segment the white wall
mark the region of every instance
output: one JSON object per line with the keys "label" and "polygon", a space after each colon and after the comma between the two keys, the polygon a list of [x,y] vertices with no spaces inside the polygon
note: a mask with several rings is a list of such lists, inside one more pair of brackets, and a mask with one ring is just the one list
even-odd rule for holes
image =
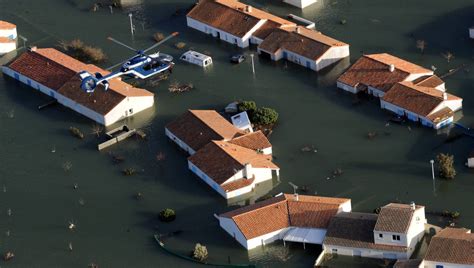
{"label": "white wall", "polygon": [[424,260],[423,265],[422,267],[427,268],[436,268],[437,265],[442,265],[443,268],[474,268],[474,265],[459,264],[455,264],[440,262],[436,262]]}
{"label": "white wall", "polygon": [[244,247],[244,248],[249,249],[247,246],[247,240],[232,219],[224,217],[219,217],[219,223],[221,228],[223,229],[240,244]]}
{"label": "white wall", "polygon": [[271,155],[272,153],[272,147],[267,147],[269,148],[265,148],[261,150],[261,153],[265,155]]}
{"label": "white wall", "polygon": [[467,162],[467,166],[470,168],[474,168],[474,157],[469,157]]}
{"label": "white wall", "polygon": [[[323,244],[323,249],[325,253],[342,255],[351,256],[358,256],[372,258],[376,258],[383,259],[381,258],[392,259],[409,259],[408,254],[404,252],[396,252],[376,250],[363,248],[357,248],[345,247],[330,245]],[[337,252],[333,251],[335,248]]]}
{"label": "white wall", "polygon": [[289,228],[285,228],[257,237],[253,238],[247,241],[247,249],[251,249],[255,248],[259,246],[263,246],[271,243],[277,240],[281,240],[288,229]]}
{"label": "white wall", "polygon": [[185,151],[192,155],[196,152],[184,142],[177,137],[170,131],[166,128],[165,129],[165,135],[167,136],[181,148]]}
{"label": "white wall", "polygon": [[347,201],[341,205],[338,209],[338,213],[341,212],[350,212],[352,211],[351,204],[351,200],[349,200]]}
{"label": "white wall", "polygon": [[284,0],[282,1],[289,4],[300,8],[304,8],[312,4],[317,2],[317,0]]}
{"label": "white wall", "polygon": [[213,180],[206,174],[196,166],[190,161],[188,159],[188,168],[206,183],[210,186],[217,192],[222,196],[227,199],[227,197],[226,193],[220,185]]}
{"label": "white wall", "polygon": [[0,29],[0,37],[5,37],[11,39],[16,39],[17,37],[17,29],[15,28],[13,29]]}
{"label": "white wall", "polygon": [[469,34],[470,38],[474,39],[474,27],[469,29]]}
{"label": "white wall", "polygon": [[110,112],[105,115],[105,125],[107,126],[112,124],[120,120],[131,116],[137,113],[153,106],[154,102],[154,96],[142,96],[140,97],[127,97],[110,111]]}
{"label": "white wall", "polygon": [[16,49],[16,41],[11,41],[13,42],[6,42],[4,43],[0,42],[0,54],[5,54],[10,52]]}
{"label": "white wall", "polygon": [[353,87],[338,81],[337,82],[337,87],[346,91],[354,94],[358,93],[358,89],[357,91],[356,87]]}
{"label": "white wall", "polygon": [[344,58],[348,57],[350,55],[349,46],[350,45],[346,45],[342,46],[338,46],[332,47],[327,51],[323,55],[320,59],[317,60],[316,65],[316,71],[319,71],[339,61]]}
{"label": "white wall", "polygon": [[249,41],[252,36],[252,34],[266,22],[266,20],[261,20],[248,32],[242,37],[238,37],[226,32],[206,24],[200,22],[187,16],[187,23],[188,27],[190,27],[200,31],[211,35],[216,37],[219,32],[220,39],[229,43],[234,44],[242,48],[249,47]]}
{"label": "white wall", "polygon": [[411,74],[403,81],[412,81],[420,77],[429,75],[433,75],[434,73],[433,71],[429,71],[425,73],[415,74]]}

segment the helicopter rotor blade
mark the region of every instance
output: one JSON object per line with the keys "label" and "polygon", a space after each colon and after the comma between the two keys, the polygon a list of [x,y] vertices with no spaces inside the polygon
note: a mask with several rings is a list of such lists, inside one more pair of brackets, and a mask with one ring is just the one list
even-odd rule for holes
{"label": "helicopter rotor blade", "polygon": [[143,52],[146,53],[146,52],[151,50],[162,44],[172,38],[178,35],[179,33],[177,32],[175,32],[173,33],[162,40],[156,43],[150,47],[144,50]]}
{"label": "helicopter rotor blade", "polygon": [[107,68],[105,69],[109,71],[125,63],[127,61],[122,61],[124,62],[121,62]]}
{"label": "helicopter rotor blade", "polygon": [[121,42],[111,37],[108,37],[107,39],[118,44],[131,50],[135,52],[138,52],[138,50]]}

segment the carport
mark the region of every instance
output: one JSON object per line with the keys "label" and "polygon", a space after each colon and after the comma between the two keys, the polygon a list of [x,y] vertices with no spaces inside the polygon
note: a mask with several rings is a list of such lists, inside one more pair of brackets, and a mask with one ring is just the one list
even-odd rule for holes
{"label": "carport", "polygon": [[292,242],[303,243],[303,247],[305,248],[305,244],[307,243],[312,244],[317,244],[321,245],[322,244],[326,234],[326,230],[324,229],[312,228],[306,228],[294,227],[287,231],[283,238],[284,245],[288,240],[288,242]]}

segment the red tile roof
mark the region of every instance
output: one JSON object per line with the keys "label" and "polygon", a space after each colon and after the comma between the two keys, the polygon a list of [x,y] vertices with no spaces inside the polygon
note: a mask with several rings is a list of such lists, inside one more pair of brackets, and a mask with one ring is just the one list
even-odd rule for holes
{"label": "red tile roof", "polygon": [[101,84],[94,93],[90,94],[83,91],[80,87],[81,82],[79,78],[76,74],[81,71],[87,71],[93,74],[99,72],[105,76],[110,73],[94,65],[89,64],[85,64],[53,48],[45,48],[25,52],[9,65],[11,69],[35,81],[56,91],[62,95],[102,115],[106,114],[123,100],[127,97],[144,96],[153,96],[154,94],[146,90],[134,87],[122,81],[118,78],[111,79],[109,82],[110,85],[107,91],[102,90],[103,86]]}
{"label": "red tile roof", "polygon": [[470,230],[462,228],[446,228],[442,230],[432,238],[424,259],[427,261],[441,262],[465,265],[474,265],[474,234],[470,233]]}
{"label": "red tile roof", "polygon": [[414,80],[413,81],[414,84],[419,86],[436,88],[437,87],[444,84],[445,82],[435,75],[425,75],[427,76],[422,76]]}
{"label": "red tile roof", "polygon": [[3,21],[0,20],[0,30],[8,30],[15,29],[16,27],[16,25],[9,22]]}
{"label": "red tile roof", "polygon": [[[344,73],[339,77],[338,82],[340,82],[350,86],[355,87],[360,84],[373,87],[383,91],[387,91],[397,82],[405,81],[410,74],[432,74],[432,71],[411,63],[404,60],[385,53],[381,54],[377,54],[365,55],[358,60]],[[393,72],[390,71],[390,65],[393,64],[395,68]]]}
{"label": "red tile roof", "polygon": [[289,227],[327,228],[330,219],[338,212],[338,208],[343,204],[350,201],[349,199],[299,195],[297,202],[293,195],[284,194],[258,203],[231,211],[220,215],[222,217],[231,218],[246,238],[251,239],[278,230]]}
{"label": "red tile roof", "polygon": [[[443,92],[434,88],[424,87],[415,85],[411,82],[401,82],[396,84],[383,96],[383,100],[412,112],[420,115],[426,117],[437,107],[444,101]],[[460,100],[462,99],[447,92],[447,100]]]}
{"label": "red tile roof", "polygon": [[254,132],[243,135],[244,136],[237,137],[229,141],[229,143],[230,143],[244,147],[250,149],[255,150],[257,151],[273,147],[265,135],[260,130],[255,132]]}
{"label": "red tile roof", "polygon": [[313,60],[317,60],[323,56],[331,47],[338,46],[346,46],[347,44],[326,36],[321,33],[299,26],[297,27],[292,27],[277,29],[270,33],[259,46],[260,49],[270,53],[276,53],[278,50],[283,49]]}
{"label": "red tile roof", "polygon": [[246,187],[250,185],[254,182],[255,178],[254,177],[249,179],[245,178],[240,179],[221,185],[225,192],[229,192],[242,188]]}
{"label": "red tile roof", "polygon": [[414,211],[411,206],[412,205],[404,204],[391,203],[382,207],[378,216],[374,230],[377,231],[399,233],[407,233],[409,228],[415,211],[424,207],[422,206],[416,206]]}
{"label": "red tile roof", "polygon": [[364,248],[378,250],[383,250],[395,252],[406,252],[408,247],[377,244],[374,243],[374,235],[373,231],[377,221],[377,214],[362,213],[350,212],[351,213],[342,212],[333,217],[330,222],[323,244],[328,245],[355,248]]}
{"label": "red tile roof", "polygon": [[238,129],[218,113],[213,110],[188,110],[186,113],[166,125],[166,128],[182,141],[196,151],[200,149],[209,143],[214,140],[230,140],[234,138],[245,134],[244,132]]}
{"label": "red tile roof", "polygon": [[253,150],[249,149],[223,141],[212,141],[187,159],[218,184],[223,185],[231,177],[244,168],[245,164],[251,164],[253,168],[259,168],[280,169],[272,161],[272,156],[261,154]]}

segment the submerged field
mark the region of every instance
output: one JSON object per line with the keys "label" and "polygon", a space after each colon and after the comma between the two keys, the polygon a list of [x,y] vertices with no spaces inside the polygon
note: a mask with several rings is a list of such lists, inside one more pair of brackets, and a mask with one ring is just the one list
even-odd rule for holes
{"label": "submerged field", "polygon": [[[89,12],[92,1],[56,0],[0,0],[0,18],[17,24],[20,34],[28,38],[28,44],[43,47],[57,46],[58,41],[76,38],[104,49],[109,58],[104,68],[133,55],[105,39],[110,36],[138,48],[151,46],[154,32],[170,33],[179,30],[180,35],[160,48],[177,58],[186,50],[177,50],[174,43],[185,42],[186,47],[211,54],[215,64],[207,70],[178,61],[170,79],[154,86],[144,83],[139,85],[155,93],[155,107],[127,121],[128,126],[142,128],[148,135],[146,141],[132,139],[100,153],[96,149],[98,141],[93,134],[92,122],[59,105],[38,111],[37,106],[48,101],[47,97],[0,75],[0,254],[10,249],[17,257],[1,267],[85,267],[92,262],[104,267],[192,267],[192,264],[161,251],[152,238],[155,233],[182,232],[165,240],[168,246],[186,255],[198,241],[208,247],[211,261],[240,263],[255,262],[266,267],[307,267],[313,264],[318,249],[294,244],[286,248],[278,242],[265,248],[247,252],[219,228],[213,214],[230,210],[227,203],[186,169],[186,156],[164,138],[164,125],[188,109],[221,109],[233,100],[255,100],[259,105],[273,107],[280,113],[279,123],[270,138],[277,164],[281,167],[281,180],[258,189],[260,195],[293,191],[288,182],[307,187],[307,193],[351,198],[354,211],[368,212],[390,201],[414,202],[427,205],[427,211],[460,211],[459,225],[474,229],[474,211],[471,206],[474,187],[474,174],[464,166],[467,156],[474,147],[474,140],[466,137],[446,142],[447,135],[413,124],[404,125],[386,124],[391,115],[380,110],[376,101],[367,99],[355,102],[354,97],[335,89],[335,81],[340,73],[363,53],[388,52],[429,68],[434,65],[440,75],[465,63],[466,67],[445,79],[447,91],[465,98],[461,123],[470,127],[474,124],[473,61],[474,42],[468,39],[468,27],[474,25],[474,4],[469,0],[450,1],[322,0],[302,12],[278,1],[245,1],[282,16],[293,12],[315,21],[317,29],[351,45],[351,58],[320,74],[292,64],[270,62],[256,57],[256,74],[252,75],[250,61],[232,66],[227,60],[235,52],[256,53],[254,49],[241,50],[187,28],[184,13],[175,11],[191,7],[193,0],[145,0],[130,10],[134,15],[137,33],[131,38],[127,11],[100,9],[96,12]],[[431,180],[430,160],[440,152],[454,154],[458,174],[454,181]],[[194,84],[194,91],[181,94],[168,93],[169,83],[177,82]],[[166,224],[158,221],[158,211],[168,207],[176,209],[177,221]],[[85,140],[77,140],[67,132],[70,126],[79,127],[87,136]],[[423,55],[416,48],[417,39],[426,40],[427,47]],[[123,176],[122,170],[131,167],[138,172],[133,176]],[[125,157],[124,163],[114,164],[111,154]],[[456,57],[449,63],[441,55],[451,51]],[[342,176],[332,177],[333,170],[340,168],[343,172]],[[429,217],[433,224],[443,224],[443,219]],[[301,152],[304,146],[314,148],[317,152]],[[74,222],[78,228],[71,232],[68,228],[69,222]],[[347,259],[341,258],[338,265],[347,266]],[[367,139],[369,131],[377,134],[374,139]],[[372,261],[358,267],[377,266]],[[164,153],[165,158],[158,161],[156,155]],[[144,198],[136,200],[135,195],[140,192]]]}

